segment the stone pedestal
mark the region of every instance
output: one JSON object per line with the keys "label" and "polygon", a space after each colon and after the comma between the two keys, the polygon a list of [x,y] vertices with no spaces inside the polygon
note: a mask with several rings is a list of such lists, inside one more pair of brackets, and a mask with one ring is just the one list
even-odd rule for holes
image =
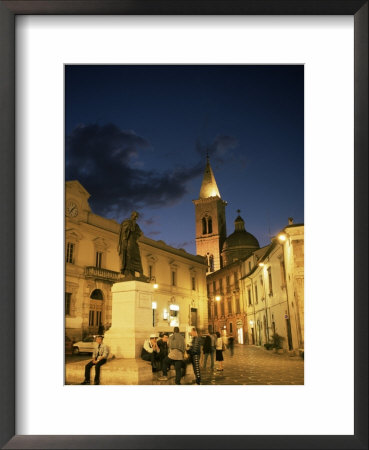
{"label": "stone pedestal", "polygon": [[153,315],[152,310],[153,289],[151,284],[139,281],[127,281],[116,283],[112,286],[112,326],[105,334],[104,339],[104,343],[110,347],[110,355],[119,358],[140,358],[143,344],[145,339],[153,332],[152,319]]}

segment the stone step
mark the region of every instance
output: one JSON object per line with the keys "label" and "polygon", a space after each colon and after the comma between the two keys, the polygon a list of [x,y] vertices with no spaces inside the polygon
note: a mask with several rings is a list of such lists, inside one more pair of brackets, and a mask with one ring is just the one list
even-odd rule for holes
{"label": "stone step", "polygon": [[[108,362],[100,368],[100,385],[151,385],[156,376],[152,372],[151,364],[149,362],[138,359],[124,359],[113,358],[108,360]],[[87,361],[79,361],[67,363],[65,369],[65,384],[80,384],[84,379],[84,372]],[[193,375],[192,365],[187,365],[187,375]],[[95,372],[94,367],[92,367],[90,374],[91,383],[93,383]],[[168,374],[174,377],[175,370],[171,369]]]}

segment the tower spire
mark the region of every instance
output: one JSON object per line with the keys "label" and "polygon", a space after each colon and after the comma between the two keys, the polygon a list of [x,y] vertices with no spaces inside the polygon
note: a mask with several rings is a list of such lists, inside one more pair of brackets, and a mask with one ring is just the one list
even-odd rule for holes
{"label": "tower spire", "polygon": [[200,198],[218,197],[221,198],[215,179],[213,172],[210,165],[208,152],[207,150],[206,157],[207,158],[206,165],[204,175],[200,191],[199,199]]}

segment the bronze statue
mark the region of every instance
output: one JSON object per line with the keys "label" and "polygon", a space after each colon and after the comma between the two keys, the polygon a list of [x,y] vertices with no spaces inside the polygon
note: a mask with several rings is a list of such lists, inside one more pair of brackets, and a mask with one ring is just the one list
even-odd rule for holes
{"label": "bronze statue", "polygon": [[135,277],[135,272],[139,272],[141,279],[144,278],[139,248],[137,241],[142,234],[142,232],[136,221],[139,216],[138,212],[132,211],[130,219],[123,220],[121,224],[118,245],[118,252],[120,257],[121,267],[121,273],[125,275],[125,278],[134,279]]}

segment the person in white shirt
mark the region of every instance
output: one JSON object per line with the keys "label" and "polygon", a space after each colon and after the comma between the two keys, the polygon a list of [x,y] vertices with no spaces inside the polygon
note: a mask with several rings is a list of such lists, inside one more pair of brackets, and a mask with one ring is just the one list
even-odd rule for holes
{"label": "person in white shirt", "polygon": [[225,348],[223,340],[219,332],[216,332],[217,337],[216,344],[216,360],[219,364],[218,368],[216,369],[219,371],[223,371],[223,360],[224,362],[223,354],[224,348]]}
{"label": "person in white shirt", "polygon": [[93,358],[85,367],[85,380],[80,384],[85,385],[90,385],[90,373],[92,366],[95,366],[95,373],[94,384],[99,386],[100,382],[100,367],[107,362],[109,351],[109,347],[103,343],[103,335],[98,335],[95,340],[97,344],[93,352]]}
{"label": "person in white shirt", "polygon": [[146,361],[150,361],[152,366],[152,372],[157,372],[160,367],[160,349],[157,343],[157,334],[151,334],[149,339],[145,340],[142,350],[141,354],[141,358]]}

